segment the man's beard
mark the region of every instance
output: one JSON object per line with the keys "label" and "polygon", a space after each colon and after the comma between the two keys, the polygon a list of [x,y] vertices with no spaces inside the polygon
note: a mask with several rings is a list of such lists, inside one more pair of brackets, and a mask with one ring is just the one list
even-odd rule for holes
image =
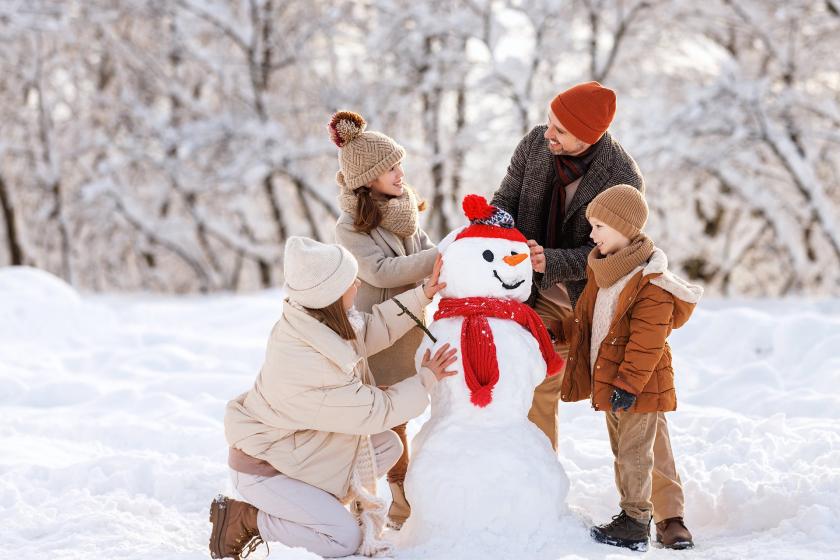
{"label": "man's beard", "polygon": [[585,150],[584,146],[580,145],[574,146],[572,151],[570,151],[563,148],[558,145],[558,151],[554,151],[549,143],[549,151],[552,155],[559,156],[573,156],[578,155]]}

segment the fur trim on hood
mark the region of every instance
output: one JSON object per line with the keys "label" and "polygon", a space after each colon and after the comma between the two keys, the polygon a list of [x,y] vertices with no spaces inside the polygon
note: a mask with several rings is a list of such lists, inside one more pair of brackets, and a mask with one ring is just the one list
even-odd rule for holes
{"label": "fur trim on hood", "polygon": [[703,288],[680,278],[668,270],[668,262],[667,257],[661,249],[657,247],[642,272],[643,277],[653,275],[649,282],[673,295],[676,300],[672,320],[673,329],[680,328],[688,321],[696,305],[703,293]]}
{"label": "fur trim on hood", "polygon": [[666,254],[661,249],[656,248],[644,269],[641,275],[646,276],[652,274],[662,274],[650,280],[651,283],[667,291],[676,297],[688,303],[697,304],[704,291],[702,287],[698,285],[692,284],[672,273],[668,268],[668,260]]}

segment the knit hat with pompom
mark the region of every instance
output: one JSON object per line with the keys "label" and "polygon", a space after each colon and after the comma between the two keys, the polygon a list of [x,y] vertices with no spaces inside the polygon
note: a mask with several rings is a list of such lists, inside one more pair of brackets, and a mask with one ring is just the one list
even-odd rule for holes
{"label": "knit hat with pompom", "polygon": [[339,111],[333,115],[328,125],[331,139],[339,148],[338,158],[340,170],[337,174],[336,181],[343,188],[354,190],[367,184],[386,172],[406,155],[405,149],[388,136],[381,133],[365,130],[367,123],[361,115],[350,111]]}
{"label": "knit hat with pompom", "polygon": [[500,208],[488,204],[485,198],[479,195],[469,194],[464,197],[462,207],[466,216],[470,221],[470,225],[466,227],[456,236],[456,240],[469,237],[501,238],[521,242],[527,242],[526,238],[515,226],[514,220],[510,213]]}

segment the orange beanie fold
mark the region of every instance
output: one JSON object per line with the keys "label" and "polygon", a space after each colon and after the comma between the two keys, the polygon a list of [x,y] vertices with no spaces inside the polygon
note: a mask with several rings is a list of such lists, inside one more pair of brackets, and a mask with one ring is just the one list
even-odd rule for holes
{"label": "orange beanie fold", "polygon": [[588,144],[595,144],[609,127],[615,114],[616,104],[616,96],[614,91],[603,86],[597,82],[593,81],[576,85],[557,95],[551,102],[551,110],[569,132],[582,141]]}

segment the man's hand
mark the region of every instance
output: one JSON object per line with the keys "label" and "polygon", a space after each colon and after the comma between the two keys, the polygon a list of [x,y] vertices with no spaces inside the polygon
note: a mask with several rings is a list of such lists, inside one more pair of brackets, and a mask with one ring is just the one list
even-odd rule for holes
{"label": "man's hand", "polygon": [[544,251],[544,248],[534,240],[529,240],[527,241],[529,248],[532,267],[536,272],[543,273],[545,272],[546,263]]}
{"label": "man's hand", "polygon": [[611,411],[614,413],[620,410],[625,411],[632,407],[636,400],[636,396],[620,388],[615,388],[610,399],[611,407]]}

